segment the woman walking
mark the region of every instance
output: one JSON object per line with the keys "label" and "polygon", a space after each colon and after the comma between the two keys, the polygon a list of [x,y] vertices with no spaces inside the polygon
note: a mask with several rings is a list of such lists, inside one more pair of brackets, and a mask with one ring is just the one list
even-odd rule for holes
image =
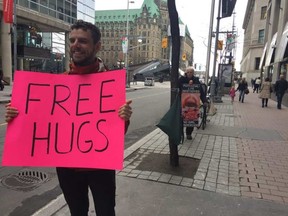
{"label": "woman walking", "polygon": [[264,106],[264,104],[266,108],[268,104],[268,100],[271,96],[272,89],[271,84],[269,77],[267,77],[262,85],[261,85],[259,97],[260,98],[262,99],[262,109]]}

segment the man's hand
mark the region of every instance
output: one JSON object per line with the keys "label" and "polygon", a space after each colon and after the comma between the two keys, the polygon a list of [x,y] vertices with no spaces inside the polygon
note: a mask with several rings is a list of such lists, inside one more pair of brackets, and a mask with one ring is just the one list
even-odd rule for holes
{"label": "man's hand", "polygon": [[132,114],[132,109],[130,105],[132,102],[132,100],[128,100],[126,103],[119,108],[118,113],[119,117],[125,120],[126,121],[128,121],[130,118]]}
{"label": "man's hand", "polygon": [[8,123],[12,121],[15,117],[17,117],[19,113],[17,108],[13,107],[11,107],[11,103],[9,103],[5,105],[6,108],[5,121]]}

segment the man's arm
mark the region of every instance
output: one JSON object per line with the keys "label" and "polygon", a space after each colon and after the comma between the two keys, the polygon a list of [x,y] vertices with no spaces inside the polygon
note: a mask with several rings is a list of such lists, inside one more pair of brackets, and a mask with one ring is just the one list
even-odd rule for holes
{"label": "man's arm", "polygon": [[125,135],[127,131],[130,123],[130,118],[132,114],[132,109],[130,105],[132,102],[132,100],[128,100],[126,103],[119,108],[118,113],[119,117],[123,119],[124,121],[125,119]]}

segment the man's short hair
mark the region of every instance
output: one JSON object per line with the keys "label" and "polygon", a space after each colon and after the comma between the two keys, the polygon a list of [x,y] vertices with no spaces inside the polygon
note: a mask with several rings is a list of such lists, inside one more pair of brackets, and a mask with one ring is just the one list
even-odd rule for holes
{"label": "man's short hair", "polygon": [[90,32],[91,32],[94,43],[95,44],[99,42],[101,38],[101,33],[98,27],[91,23],[83,21],[84,20],[78,20],[72,25],[71,25],[70,29],[72,30],[77,29],[81,29],[85,31],[90,30]]}

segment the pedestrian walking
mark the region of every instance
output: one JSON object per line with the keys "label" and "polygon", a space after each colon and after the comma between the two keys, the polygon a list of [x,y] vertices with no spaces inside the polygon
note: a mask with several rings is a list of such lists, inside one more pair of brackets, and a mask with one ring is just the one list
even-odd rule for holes
{"label": "pedestrian walking", "polygon": [[259,97],[262,101],[262,108],[266,107],[268,106],[268,102],[269,98],[271,98],[272,87],[271,84],[269,77],[267,77],[261,86],[260,89]]}
{"label": "pedestrian walking", "polygon": [[239,91],[239,102],[242,101],[240,102],[244,103],[244,99],[246,93],[247,95],[249,92],[248,87],[248,83],[247,83],[245,78],[242,78],[240,81],[236,91]]}
{"label": "pedestrian walking", "polygon": [[235,102],[234,101],[234,99],[236,95],[236,91],[234,86],[232,86],[229,92],[229,94],[231,98],[231,103]]}
{"label": "pedestrian walking", "polygon": [[[116,188],[115,177],[115,170],[93,169],[67,168],[56,168],[59,182],[70,211],[72,216],[88,216],[89,206],[88,187],[91,190],[94,201],[95,208],[97,216],[115,216],[115,192]],[[76,74],[80,75],[106,71],[106,67],[105,66],[100,58],[95,57],[101,46],[100,40],[101,36],[100,30],[95,25],[79,20],[71,26],[69,37],[70,45],[70,53],[72,60],[71,69],[64,74]],[[132,101],[130,100],[118,109],[118,116],[125,121],[125,129],[127,130],[132,112],[130,105]],[[6,107],[6,120],[9,124],[18,114],[18,110],[9,103]]]}
{"label": "pedestrian walking", "polygon": [[256,78],[255,80],[253,92],[254,94],[255,90],[257,94],[258,92],[261,84],[261,80],[260,77]]}
{"label": "pedestrian walking", "polygon": [[288,87],[288,83],[283,74],[281,74],[280,77],[280,79],[276,81],[275,86],[275,91],[277,99],[277,108],[280,109],[281,109],[282,99]]}
{"label": "pedestrian walking", "polygon": [[[188,67],[186,70],[185,75],[180,77],[179,80],[180,95],[181,95],[184,83],[185,84],[193,85],[196,84],[202,85],[201,84],[198,77],[194,76],[194,68],[192,67]],[[188,140],[192,140],[192,133],[194,129],[194,127],[186,127],[186,136]],[[202,88],[200,88],[200,98],[202,102],[205,106],[207,105],[206,98],[206,96]]]}

